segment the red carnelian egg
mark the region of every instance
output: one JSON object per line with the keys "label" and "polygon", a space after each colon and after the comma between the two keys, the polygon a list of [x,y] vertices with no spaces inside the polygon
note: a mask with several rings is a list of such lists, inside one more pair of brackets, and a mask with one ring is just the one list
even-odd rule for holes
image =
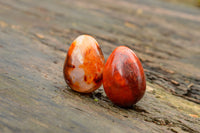
{"label": "red carnelian egg", "polygon": [[66,57],[63,70],[64,76],[66,82],[70,87],[72,89],[79,92],[84,93],[88,93],[92,92],[100,87],[102,83],[102,79],[103,69],[105,62],[103,54],[100,47],[97,42],[94,38],[88,35],[81,35],[74,40],[70,47],[68,51],[67,57]]}
{"label": "red carnelian egg", "polygon": [[145,92],[146,88],[146,83],[145,76],[142,65],[135,53],[130,49],[129,48],[124,46],[120,46],[115,49],[109,57],[105,65],[103,73],[103,86],[106,94],[111,101],[115,104],[122,107],[129,107],[138,102],[143,96]]}

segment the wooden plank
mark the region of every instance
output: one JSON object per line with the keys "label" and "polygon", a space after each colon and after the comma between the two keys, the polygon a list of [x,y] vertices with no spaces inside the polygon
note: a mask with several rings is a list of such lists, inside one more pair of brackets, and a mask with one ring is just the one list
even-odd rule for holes
{"label": "wooden plank", "polygon": [[[200,98],[200,72],[199,56],[200,50],[200,14],[200,10],[193,8],[187,8],[154,0],[144,0],[136,1],[120,0],[116,1],[110,0],[93,1],[89,0],[79,1],[61,0],[63,1],[50,0],[46,1],[32,0],[8,0],[4,1],[0,1],[0,93],[0,132],[75,132],[170,132],[200,132],[200,108],[199,104]],[[147,91],[143,99],[136,105],[129,109],[125,109],[117,107],[110,102],[105,95],[102,87],[91,95],[82,95],[71,90],[64,81],[62,69],[67,50],[71,42],[80,34],[89,34],[94,36],[102,47],[106,59],[109,55],[118,45],[126,45],[135,51],[140,58],[145,69],[147,80]]]}

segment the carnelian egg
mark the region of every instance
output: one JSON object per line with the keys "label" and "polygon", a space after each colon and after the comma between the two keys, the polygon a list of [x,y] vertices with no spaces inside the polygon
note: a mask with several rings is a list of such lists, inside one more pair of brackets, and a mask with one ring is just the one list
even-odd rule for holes
{"label": "carnelian egg", "polygon": [[102,77],[105,60],[101,49],[96,40],[92,37],[88,35],[81,35],[75,39],[69,48],[65,61],[63,70],[64,76],[66,82],[70,87],[72,89],[79,92],[84,93],[89,93],[94,91],[100,87],[102,83]]}
{"label": "carnelian egg", "polygon": [[105,65],[103,73],[103,86],[106,94],[111,101],[115,104],[122,107],[129,107],[138,102],[143,96],[145,92],[146,88],[146,83],[145,76],[142,65],[135,53],[130,49],[129,48],[124,46],[120,46],[115,49],[109,57]]}

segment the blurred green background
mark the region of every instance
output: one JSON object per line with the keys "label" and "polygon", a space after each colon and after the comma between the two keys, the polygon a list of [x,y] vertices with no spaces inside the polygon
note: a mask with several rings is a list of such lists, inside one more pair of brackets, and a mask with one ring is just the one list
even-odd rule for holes
{"label": "blurred green background", "polygon": [[200,9],[200,0],[162,0],[165,1],[178,3],[182,3],[187,5],[199,7]]}

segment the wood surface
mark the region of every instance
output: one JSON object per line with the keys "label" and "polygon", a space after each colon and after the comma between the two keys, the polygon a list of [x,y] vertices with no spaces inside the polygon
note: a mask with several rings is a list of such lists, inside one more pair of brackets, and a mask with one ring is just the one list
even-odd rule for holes
{"label": "wood surface", "polygon": [[[128,132],[132,133],[155,132],[196,133],[200,132],[200,20],[200,9],[177,4],[177,5],[157,0],[99,0],[97,1],[87,0],[0,0],[0,133],[62,133],[71,132],[80,133],[84,132],[89,133],[121,133]],[[117,46],[124,45],[134,50],[140,59],[144,67],[147,81],[147,90],[143,99],[131,108],[126,109],[118,107],[112,104],[106,96],[102,87],[93,93],[87,95],[80,94],[73,91],[68,87],[64,80],[62,70],[67,51],[71,43],[77,36],[83,34],[88,34],[94,36],[102,48],[106,59]]]}

